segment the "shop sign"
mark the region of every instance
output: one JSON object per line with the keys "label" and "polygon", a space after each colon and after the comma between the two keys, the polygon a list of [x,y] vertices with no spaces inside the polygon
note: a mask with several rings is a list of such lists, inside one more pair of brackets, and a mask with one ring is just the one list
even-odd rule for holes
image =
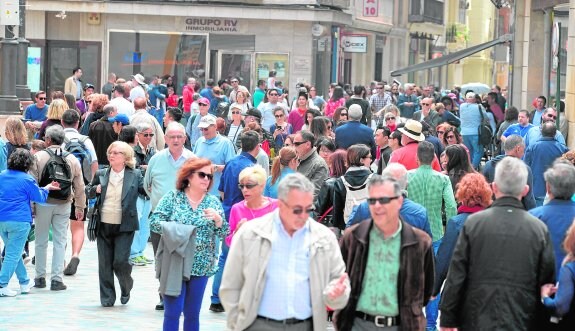
{"label": "shop sign", "polygon": [[276,53],[256,53],[255,58],[256,73],[257,79],[262,79],[267,80],[270,71],[276,71],[276,81],[282,81],[284,87],[289,86],[289,58],[288,54]]}
{"label": "shop sign", "polygon": [[32,91],[39,91],[40,87],[42,56],[42,49],[39,47],[28,47],[27,66],[27,84]]}
{"label": "shop sign", "polygon": [[342,46],[344,52],[357,53],[367,53],[367,36],[352,35],[354,36],[342,36]]}
{"label": "shop sign", "polygon": [[185,18],[185,30],[189,32],[199,32],[208,33],[212,32],[235,33],[240,32],[240,21],[237,19],[229,19],[207,18]]}
{"label": "shop sign", "polygon": [[328,37],[325,37],[318,39],[318,52],[324,52],[330,49],[331,49],[331,39]]}
{"label": "shop sign", "polygon": [[320,24],[314,24],[312,27],[312,34],[314,37],[318,37],[322,36],[325,30],[325,28]]}
{"label": "shop sign", "polygon": [[364,17],[377,17],[378,15],[378,9],[379,5],[378,0],[363,0],[363,10],[362,12]]}

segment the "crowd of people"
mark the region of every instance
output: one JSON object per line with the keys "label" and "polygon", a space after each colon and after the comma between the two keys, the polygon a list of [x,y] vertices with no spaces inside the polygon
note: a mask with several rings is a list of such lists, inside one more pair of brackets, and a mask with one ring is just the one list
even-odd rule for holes
{"label": "crowd of people", "polygon": [[[0,275],[0,296],[11,297],[47,287],[48,274],[52,292],[66,290],[65,277],[77,274],[88,222],[88,238],[97,242],[100,301],[103,308],[116,305],[115,275],[120,286],[120,304],[128,304],[133,286],[132,267],[155,264],[159,299],[154,309],[164,311],[163,330],[178,330],[183,313],[185,330],[199,330],[201,305],[209,277],[213,277],[209,311],[226,314],[229,330],[325,330],[330,320],[337,330],[453,330],[458,329],[571,330],[575,324],[575,154],[565,146],[565,135],[557,127],[557,109],[545,108],[546,98],[539,97],[532,112],[509,106],[498,85],[484,96],[455,88],[440,94],[433,86],[379,82],[364,86],[331,85],[323,98],[314,85],[298,84],[292,96],[273,78],[258,81],[252,94],[238,76],[216,82],[208,79],[203,87],[192,77],[181,88],[169,77],[134,75],[128,80],[111,75],[101,91],[81,81],[81,68],[75,68],[63,92],[38,92],[21,117],[9,117],[0,147],[0,231],[4,249]],[[34,242],[35,277],[28,277],[25,264],[30,262],[28,244]],[[7,285],[15,272],[21,287],[18,292]],[[47,250],[52,240],[51,273],[47,273]],[[71,259],[65,262],[69,228],[71,235]],[[148,241],[152,242],[154,256],[144,255]]]}

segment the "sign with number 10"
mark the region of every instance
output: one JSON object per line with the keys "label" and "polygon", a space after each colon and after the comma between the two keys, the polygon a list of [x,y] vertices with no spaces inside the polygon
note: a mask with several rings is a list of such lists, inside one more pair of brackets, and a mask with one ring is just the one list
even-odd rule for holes
{"label": "sign with number 10", "polygon": [[378,0],[364,0],[363,5],[363,16],[366,17],[377,17],[378,15]]}

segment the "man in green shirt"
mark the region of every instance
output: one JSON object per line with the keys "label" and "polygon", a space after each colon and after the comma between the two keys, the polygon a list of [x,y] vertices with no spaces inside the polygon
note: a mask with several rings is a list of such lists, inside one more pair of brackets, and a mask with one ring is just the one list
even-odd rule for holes
{"label": "man in green shirt", "polygon": [[422,310],[430,299],[434,278],[434,262],[431,238],[424,232],[411,226],[400,219],[399,213],[403,200],[399,183],[393,178],[374,175],[367,182],[369,208],[372,219],[357,224],[348,229],[342,238],[340,244],[351,286],[351,294],[347,306],[335,315],[336,325],[338,330],[379,330],[383,327],[387,330],[422,330],[426,325]]}
{"label": "man in green shirt", "polygon": [[[408,195],[410,199],[426,208],[429,218],[434,241],[433,244],[434,253],[436,254],[444,234],[443,227],[442,208],[445,210],[446,221],[457,214],[457,207],[453,193],[451,182],[448,176],[435,171],[431,168],[431,164],[435,156],[435,150],[432,143],[424,141],[419,143],[417,150],[418,168],[410,171],[408,175]],[[438,307],[440,298],[439,296],[426,307],[427,329],[432,330],[436,329],[438,314]]]}
{"label": "man in green shirt", "polygon": [[258,85],[255,90],[253,96],[253,107],[256,109],[263,100],[265,96],[266,81],[264,80],[258,80]]}

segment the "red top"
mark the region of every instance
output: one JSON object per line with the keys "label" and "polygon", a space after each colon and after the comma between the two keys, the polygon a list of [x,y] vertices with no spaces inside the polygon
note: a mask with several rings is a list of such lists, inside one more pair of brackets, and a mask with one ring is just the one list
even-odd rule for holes
{"label": "red top", "polygon": [[172,94],[166,98],[166,102],[167,106],[172,107],[176,107],[178,106],[178,102],[179,96],[175,94]]}
{"label": "red top", "polygon": [[183,89],[183,102],[184,112],[186,113],[190,113],[191,105],[193,101],[194,89],[189,87],[187,84]]}
{"label": "red top", "polygon": [[[411,142],[405,146],[395,151],[391,154],[390,163],[394,162],[399,163],[405,166],[407,170],[417,169],[419,167],[417,157],[417,152],[418,142]],[[431,165],[432,169],[436,171],[440,172],[440,165],[438,160],[436,156],[434,156],[434,159]]]}

